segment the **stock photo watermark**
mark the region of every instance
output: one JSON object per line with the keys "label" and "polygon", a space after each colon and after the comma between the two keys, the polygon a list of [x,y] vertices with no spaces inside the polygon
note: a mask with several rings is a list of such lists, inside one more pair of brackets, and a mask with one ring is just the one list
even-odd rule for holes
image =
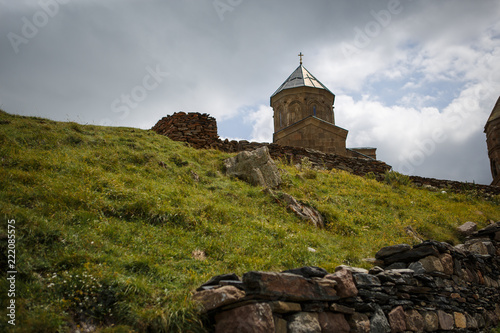
{"label": "stock photo watermark", "polygon": [[359,26],[354,27],[354,36],[351,43],[343,42],[341,45],[341,50],[346,58],[359,53],[363,49],[370,45],[372,41],[378,37],[382,32],[385,29],[390,25],[394,16],[401,14],[403,10],[403,6],[399,0],[389,0],[386,8],[379,11],[371,10],[370,13],[374,19],[366,23],[363,28],[357,27]]}
{"label": "stock photo watermark", "polygon": [[221,21],[224,21],[224,15],[228,12],[232,12],[237,7],[242,4],[244,0],[214,0],[213,3],[212,3]]}
{"label": "stock photo watermark", "polygon": [[9,325],[16,326],[16,277],[17,273],[16,266],[16,219],[7,219],[7,238],[8,240],[6,258],[7,256],[6,278],[8,283],[7,292],[7,321]]}
{"label": "stock photo watermark", "polygon": [[21,26],[20,33],[9,32],[7,36],[15,53],[17,54],[21,51],[19,47],[23,44],[28,44],[30,40],[34,39],[43,28],[49,23],[50,19],[55,17],[60,12],[60,5],[68,4],[71,0],[40,0],[38,3],[39,9],[31,17],[23,16],[21,19]]}
{"label": "stock photo watermark", "polygon": [[[145,70],[147,74],[143,76],[141,83],[132,87],[128,93],[122,93],[119,98],[113,100],[110,106],[112,112],[120,114],[119,118],[123,120],[129,115],[131,111],[139,106],[139,104],[145,100],[151,92],[158,88],[160,85],[170,74],[161,70],[159,63],[154,69],[150,66],[146,66]],[[100,120],[100,125],[111,125],[112,121],[107,118]]]}

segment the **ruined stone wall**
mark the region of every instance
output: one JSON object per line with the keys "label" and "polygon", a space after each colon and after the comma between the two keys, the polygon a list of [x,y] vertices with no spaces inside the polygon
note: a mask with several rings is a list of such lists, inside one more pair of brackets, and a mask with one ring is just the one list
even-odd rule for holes
{"label": "ruined stone wall", "polygon": [[217,132],[217,124],[215,119],[207,114],[177,112],[170,116],[164,117],[155,124],[151,129],[159,134],[164,135],[175,141],[180,141],[189,143],[193,147],[198,149],[205,148],[205,149],[214,148],[215,143],[220,141]]}
{"label": "ruined stone wall", "polygon": [[485,332],[499,324],[500,314],[500,221],[474,233],[464,244],[456,246],[433,241],[427,241],[412,247],[404,244],[386,247],[377,252],[375,260],[376,267],[368,270],[339,265],[332,274],[318,267],[305,267],[278,273],[253,271],[246,273],[240,278],[233,273],[215,277],[199,288],[192,296],[209,318],[213,329],[216,333],[235,332],[267,332],[271,333],[326,332]]}
{"label": "ruined stone wall", "polygon": [[[385,172],[391,170],[391,166],[381,161],[341,156],[334,154],[330,154],[307,148],[284,146],[273,144],[256,142],[220,140],[217,133],[217,124],[215,119],[207,114],[179,112],[161,119],[152,129],[161,135],[165,135],[171,139],[177,141],[187,142],[193,147],[199,149],[218,149],[225,152],[237,152],[253,150],[265,146],[269,148],[270,155],[274,158],[280,158],[293,163],[299,163],[306,156],[314,166],[330,169],[334,168],[344,170],[354,174],[363,176],[372,172],[378,180],[383,180]],[[418,186],[431,186],[436,188],[461,192],[468,190],[474,190],[489,195],[495,195],[500,194],[500,187],[473,184],[460,182],[412,176],[413,183]]]}

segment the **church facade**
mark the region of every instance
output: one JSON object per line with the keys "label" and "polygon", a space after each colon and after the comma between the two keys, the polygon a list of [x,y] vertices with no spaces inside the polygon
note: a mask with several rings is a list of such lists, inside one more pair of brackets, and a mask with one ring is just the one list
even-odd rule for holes
{"label": "church facade", "polygon": [[274,124],[273,142],[285,146],[292,146],[315,149],[323,152],[346,156],[376,159],[376,148],[346,148],[346,139],[349,131],[335,124],[334,108],[335,96],[332,92],[309,72],[302,64],[302,54],[298,54],[301,58],[300,65],[271,96],[270,103],[273,110]]}
{"label": "church facade", "polygon": [[486,123],[484,132],[486,133],[486,138],[488,151],[488,155],[490,160],[490,166],[493,179],[491,185],[495,185],[500,186],[500,97],[499,97]]}

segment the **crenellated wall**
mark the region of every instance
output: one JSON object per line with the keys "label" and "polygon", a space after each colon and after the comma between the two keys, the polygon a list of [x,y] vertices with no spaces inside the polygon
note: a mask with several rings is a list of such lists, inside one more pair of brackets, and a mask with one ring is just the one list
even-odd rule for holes
{"label": "crenellated wall", "polygon": [[446,243],[427,241],[412,247],[405,244],[386,247],[377,252],[374,262],[377,266],[369,270],[344,266],[339,266],[331,273],[317,267],[307,267],[281,272],[247,272],[241,278],[233,274],[216,276],[198,289],[191,299],[198,302],[213,324],[212,328],[216,333],[235,332],[291,333],[309,332],[487,332],[500,322],[500,221],[474,233],[464,244],[453,246]]}

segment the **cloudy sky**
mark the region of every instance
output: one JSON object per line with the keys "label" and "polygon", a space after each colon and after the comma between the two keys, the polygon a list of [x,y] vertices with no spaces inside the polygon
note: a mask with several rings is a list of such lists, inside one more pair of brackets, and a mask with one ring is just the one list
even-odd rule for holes
{"label": "cloudy sky", "polygon": [[402,173],[488,184],[491,180],[484,130],[484,125],[500,93],[500,2],[496,0],[370,0],[310,0],[182,0],[0,0],[0,108],[10,113],[88,124],[150,128],[163,116],[182,110],[208,113],[217,117],[220,137],[272,142],[272,111],[269,106],[269,97],[299,64],[298,53],[304,52],[304,66],[336,95],[335,111],[336,125],[349,130],[347,147],[377,146],[377,156]]}

